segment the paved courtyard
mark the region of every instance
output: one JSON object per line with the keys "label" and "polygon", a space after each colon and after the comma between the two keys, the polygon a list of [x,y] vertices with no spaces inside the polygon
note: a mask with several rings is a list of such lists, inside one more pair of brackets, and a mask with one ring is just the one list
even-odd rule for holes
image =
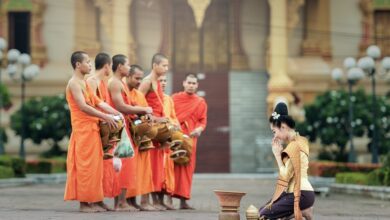
{"label": "paved courtyard", "polygon": [[[248,194],[241,200],[241,219],[245,220],[245,210],[251,203],[258,207],[264,203],[271,197],[274,187],[274,180],[272,176],[252,175],[206,175],[196,175],[194,182],[192,205],[197,209],[194,211],[175,211],[153,212],[113,212],[86,214],[77,212],[78,206],[77,202],[63,202],[63,196],[64,184],[35,185],[19,187],[0,188],[0,220],[13,220],[26,219],[30,220],[41,219],[81,219],[102,220],[113,219],[184,220],[217,220],[218,216],[219,208],[217,200],[212,190],[219,189],[237,191],[242,191]],[[390,219],[390,202],[362,197],[339,194],[331,194],[324,198],[317,195],[315,206],[315,219],[318,220]],[[107,202],[112,206],[112,201],[108,200]]]}

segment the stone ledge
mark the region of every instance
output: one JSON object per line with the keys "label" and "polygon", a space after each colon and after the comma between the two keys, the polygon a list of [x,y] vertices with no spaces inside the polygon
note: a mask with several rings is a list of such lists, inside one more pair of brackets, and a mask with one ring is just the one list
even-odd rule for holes
{"label": "stone ledge", "polygon": [[62,173],[58,174],[27,174],[26,178],[16,178],[4,179],[0,179],[0,188],[15,187],[28,185],[37,184],[44,184],[61,183],[65,183],[66,179],[66,175],[65,173]]}
{"label": "stone ledge", "polygon": [[331,185],[331,193],[343,193],[356,195],[369,196],[373,198],[375,198],[385,200],[390,200],[390,187],[380,186],[368,186],[364,185],[348,184],[339,184],[335,183]]}

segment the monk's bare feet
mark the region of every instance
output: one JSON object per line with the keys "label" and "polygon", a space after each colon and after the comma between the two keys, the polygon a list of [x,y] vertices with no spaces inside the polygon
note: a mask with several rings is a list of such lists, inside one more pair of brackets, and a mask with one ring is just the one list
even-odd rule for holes
{"label": "monk's bare feet", "polygon": [[97,210],[92,207],[92,206],[87,203],[82,202],[81,204],[80,202],[80,207],[79,211],[81,212],[88,213],[93,213],[98,212]]}
{"label": "monk's bare feet", "polygon": [[126,200],[129,206],[131,206],[139,210],[137,211],[140,211],[140,205],[137,204],[136,199],[137,198],[133,197],[131,198],[127,198]]}
{"label": "monk's bare feet", "polygon": [[96,204],[107,211],[113,211],[115,210],[111,208],[103,202],[100,202],[96,203]]}
{"label": "monk's bare feet", "polygon": [[155,207],[150,204],[141,204],[140,209],[142,211],[158,211]]}
{"label": "monk's bare feet", "polygon": [[159,211],[164,211],[168,209],[164,206],[158,203],[154,204],[153,203],[153,207],[157,209]]}
{"label": "monk's bare feet", "polygon": [[131,207],[125,202],[126,203],[119,203],[115,209],[115,211],[131,211]]}
{"label": "monk's bare feet", "polygon": [[174,206],[172,205],[174,204],[170,204],[169,203],[165,204],[161,204],[165,207],[166,207],[167,210],[176,210]]}
{"label": "monk's bare feet", "polygon": [[99,205],[98,203],[93,203],[92,202],[91,207],[99,212],[106,212],[107,210]]}
{"label": "monk's bare feet", "polygon": [[128,211],[132,212],[136,212],[141,210],[139,209],[133,205],[129,205],[129,209],[131,209]]}
{"label": "monk's bare feet", "polygon": [[185,200],[181,200],[180,205],[180,209],[191,210],[195,210],[195,208],[191,207]]}

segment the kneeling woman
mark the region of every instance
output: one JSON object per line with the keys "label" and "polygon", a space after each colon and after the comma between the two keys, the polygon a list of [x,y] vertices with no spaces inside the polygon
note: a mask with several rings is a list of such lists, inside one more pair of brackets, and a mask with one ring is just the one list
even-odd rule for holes
{"label": "kneeling woman", "polygon": [[[289,116],[286,104],[282,103],[278,103],[269,120],[274,136],[272,142],[272,150],[278,165],[279,171],[279,176],[277,182],[276,189],[272,198],[264,207],[260,208],[259,213],[260,219],[289,219],[295,217],[296,220],[301,220],[302,216],[308,219],[312,219],[312,209],[315,198],[313,188],[308,180],[307,170],[308,170],[309,147],[307,139],[301,136],[294,130],[295,124],[294,120]],[[288,145],[284,149],[282,144]]]}

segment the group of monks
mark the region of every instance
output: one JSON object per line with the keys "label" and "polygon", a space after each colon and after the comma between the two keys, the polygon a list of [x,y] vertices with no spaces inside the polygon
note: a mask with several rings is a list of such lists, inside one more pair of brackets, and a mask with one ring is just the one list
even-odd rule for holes
{"label": "group of monks", "polygon": [[[197,139],[205,129],[207,121],[207,105],[204,99],[196,95],[198,81],[195,75],[190,74],[184,79],[183,84],[184,91],[176,93],[171,96],[164,94],[167,83],[166,75],[169,65],[169,59],[162,54],[155,54],[152,59],[151,73],[144,77],[143,69],[137,65],[130,65],[129,60],[125,55],[118,54],[112,57],[105,53],[99,53],[95,58],[95,72],[90,74],[92,70],[91,60],[87,53],[80,51],[75,51],[71,57],[71,62],[74,72],[67,85],[66,92],[66,97],[71,114],[72,133],[69,142],[67,158],[67,179],[65,189],[64,200],[76,200],[80,202],[80,212],[122,211],[150,211],[171,210],[175,209],[172,202],[172,197],[180,199],[180,209],[193,209],[187,202],[191,197],[192,178],[195,168]],[[146,115],[156,123],[168,122],[175,125],[185,134],[192,138],[193,144],[190,162],[186,165],[177,165],[169,156],[171,150],[167,147],[159,146],[160,143],[153,142],[154,148],[148,150],[140,151],[133,139],[132,141],[134,148],[134,156],[120,159],[121,168],[114,166],[116,158],[103,159],[103,152],[102,143],[99,131],[99,122],[106,122],[112,129],[118,126],[117,119],[119,115],[126,123],[125,129],[131,140],[130,125],[133,119],[141,115]],[[111,208],[103,202],[104,198],[114,198],[114,207]],[[140,203],[137,203],[136,197],[140,197]],[[149,201],[150,196],[153,202]]]}

